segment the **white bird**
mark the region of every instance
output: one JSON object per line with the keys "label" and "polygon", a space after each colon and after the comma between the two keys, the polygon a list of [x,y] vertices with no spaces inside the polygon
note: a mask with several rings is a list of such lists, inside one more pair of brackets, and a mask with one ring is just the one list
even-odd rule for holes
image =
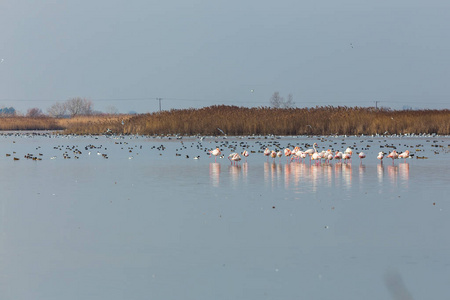
{"label": "white bird", "polygon": [[316,146],[318,145],[315,143],[313,145],[313,149],[309,149],[305,151],[304,152],[311,156],[313,153],[317,153],[317,151],[315,147]]}

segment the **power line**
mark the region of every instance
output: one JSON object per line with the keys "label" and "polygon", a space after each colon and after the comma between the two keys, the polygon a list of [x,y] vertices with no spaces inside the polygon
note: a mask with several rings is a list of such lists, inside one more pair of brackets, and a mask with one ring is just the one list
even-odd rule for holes
{"label": "power line", "polygon": [[[242,104],[240,103],[268,104],[270,99],[258,101],[246,100],[245,98],[233,99],[230,98],[216,99],[188,98],[172,98],[166,97],[162,98],[158,97],[124,98],[91,98],[87,97],[85,98],[94,101],[143,101],[158,100],[161,108],[161,100],[167,100],[189,102],[205,102],[216,103],[220,102]],[[355,104],[375,103],[376,108],[380,102],[385,102],[390,105],[401,104],[428,104],[443,105],[450,104],[447,102],[432,102],[421,100],[410,101],[406,100],[399,101],[393,100],[388,101],[358,100],[347,101],[343,100],[335,101],[337,100],[329,101],[324,100],[314,101],[309,101],[295,100],[299,104],[308,104],[325,105],[329,104],[336,105],[336,103]],[[38,98],[2,98],[0,101],[29,102],[52,102],[65,101],[70,98],[70,97],[65,100],[60,99]]]}

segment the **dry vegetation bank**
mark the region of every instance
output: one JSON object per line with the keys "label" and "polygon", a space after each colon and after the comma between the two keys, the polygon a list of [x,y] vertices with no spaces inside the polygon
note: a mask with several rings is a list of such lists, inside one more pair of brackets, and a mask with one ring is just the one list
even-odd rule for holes
{"label": "dry vegetation bank", "polygon": [[8,117],[0,118],[0,130],[63,130],[67,133],[76,134],[103,134],[109,132],[117,134],[137,134],[152,135],[156,134],[211,135],[221,135],[219,128],[229,135],[265,135],[269,134],[282,135],[318,135],[341,134],[353,135],[390,134],[418,134],[423,133],[430,134],[434,133],[444,135],[450,134],[450,110],[413,110],[395,111],[371,108],[349,107],[328,107],[280,109],[264,107],[256,108],[248,108],[232,106],[212,106],[199,109],[193,109],[173,110],[134,116],[129,115],[89,116],[65,119],[45,118]]}

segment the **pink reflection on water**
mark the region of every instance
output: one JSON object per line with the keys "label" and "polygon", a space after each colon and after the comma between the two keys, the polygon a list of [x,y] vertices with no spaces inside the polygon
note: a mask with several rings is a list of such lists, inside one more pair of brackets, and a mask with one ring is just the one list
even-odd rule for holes
{"label": "pink reflection on water", "polygon": [[220,171],[221,167],[220,163],[210,163],[209,166],[209,176],[211,180],[214,187],[218,187],[220,183]]}
{"label": "pink reflection on water", "polygon": [[283,174],[283,169],[282,164],[273,162],[265,162],[264,165],[264,174],[265,182],[267,183],[271,183],[273,184],[278,181],[281,181]]}
{"label": "pink reflection on water", "polygon": [[347,164],[343,164],[342,170],[343,182],[345,187],[350,188],[352,184],[352,167],[350,163],[345,163]]}
{"label": "pink reflection on water", "polygon": [[383,182],[384,172],[384,165],[381,163],[377,165],[377,178],[379,183],[382,183]]}
{"label": "pink reflection on water", "polygon": [[366,166],[364,164],[360,163],[358,171],[359,171],[359,177],[360,183],[363,183],[364,181],[364,174],[366,171]]}
{"label": "pink reflection on water", "polygon": [[233,183],[237,183],[239,181],[239,177],[241,169],[241,166],[239,165],[230,165],[228,168],[228,169],[230,176],[231,180]]}
{"label": "pink reflection on water", "polygon": [[399,167],[400,179],[405,180],[405,181],[409,180],[409,163],[399,163]]}
{"label": "pink reflection on water", "polygon": [[389,180],[392,184],[396,184],[397,183],[398,171],[399,167],[396,165],[388,165],[387,168],[387,172],[389,179]]}

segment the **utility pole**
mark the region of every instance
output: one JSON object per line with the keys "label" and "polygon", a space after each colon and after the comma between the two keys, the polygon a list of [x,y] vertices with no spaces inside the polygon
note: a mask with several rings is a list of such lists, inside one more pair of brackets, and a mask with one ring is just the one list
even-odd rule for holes
{"label": "utility pole", "polygon": [[373,101],[375,102],[375,108],[378,109],[377,104],[379,104],[377,103],[381,101]]}
{"label": "utility pole", "polygon": [[161,104],[162,98],[157,98],[155,99],[159,101],[159,112],[161,112]]}

